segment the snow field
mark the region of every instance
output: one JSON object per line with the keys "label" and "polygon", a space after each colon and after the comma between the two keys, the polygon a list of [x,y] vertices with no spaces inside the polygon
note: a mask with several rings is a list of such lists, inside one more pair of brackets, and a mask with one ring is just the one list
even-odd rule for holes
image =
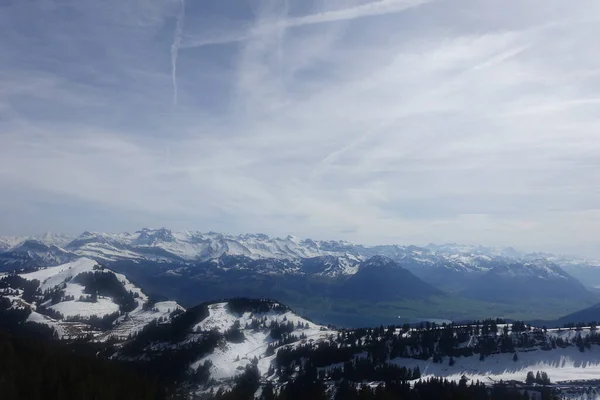
{"label": "snow field", "polygon": [[[211,377],[221,381],[230,379],[243,372],[246,366],[250,363],[255,356],[258,360],[258,368],[261,375],[265,377],[275,356],[275,354],[265,358],[264,354],[269,344],[274,341],[270,338],[270,330],[256,331],[249,329],[245,329],[246,324],[250,324],[253,318],[258,319],[266,318],[269,323],[275,321],[282,323],[292,322],[295,326],[300,322],[304,325],[308,324],[308,329],[295,330],[293,334],[299,335],[303,333],[307,336],[307,340],[325,340],[331,335],[338,332],[329,330],[321,330],[322,327],[300,317],[290,311],[283,313],[270,312],[266,313],[253,313],[247,312],[241,315],[237,315],[229,312],[226,307],[227,303],[216,303],[209,306],[209,316],[194,327],[194,329],[205,330],[216,330],[222,333],[231,327],[238,320],[240,324],[240,330],[245,334],[245,341],[241,343],[227,343],[216,349],[213,353],[198,360],[190,366],[195,370],[207,360],[212,361]],[[299,341],[285,346],[296,346],[302,341]]]}
{"label": "snow field", "polygon": [[115,323],[115,327],[111,330],[98,337],[97,340],[104,341],[111,337],[115,337],[122,340],[127,339],[129,335],[133,335],[143,329],[149,323],[160,318],[169,318],[172,312],[179,309],[182,310],[184,309],[174,301],[157,302],[150,310],[144,310],[141,306],[131,312],[118,318]]}
{"label": "snow field", "polygon": [[[40,289],[43,291],[65,284],[64,292],[65,296],[73,296],[74,300],[63,301],[48,307],[63,314],[65,318],[79,316],[86,318],[93,316],[102,317],[119,311],[119,306],[109,297],[99,296],[96,303],[79,301],[81,296],[87,296],[84,292],[84,286],[70,281],[81,273],[93,271],[97,263],[93,260],[86,258],[81,258],[75,261],[55,267],[46,268],[30,273],[20,275],[27,280],[37,279],[41,282]],[[126,290],[136,294],[136,308],[127,314],[119,317],[115,322],[114,328],[98,336],[96,340],[105,340],[112,336],[122,339],[126,339],[130,335],[140,330],[149,323],[160,318],[169,318],[171,312],[183,308],[173,301],[158,302],[148,310],[144,310],[144,305],[148,300],[148,296],[143,293],[141,289],[130,282],[125,275],[113,272],[107,269],[97,270],[97,272],[113,273]],[[57,321],[34,311],[28,319],[33,322],[43,323],[56,329],[60,337],[76,334],[75,325],[87,326],[85,324]],[[19,297],[11,300],[22,301]]]}
{"label": "snow field", "polygon": [[513,380],[524,381],[528,371],[545,371],[553,382],[575,380],[596,380],[600,374],[600,347],[594,346],[582,353],[574,345],[563,349],[559,348],[547,351],[537,349],[529,351],[517,352],[518,360],[513,362],[513,353],[494,354],[487,357],[481,362],[478,354],[468,357],[457,357],[453,366],[448,366],[449,358],[445,356],[442,364],[434,363],[429,360],[422,360],[403,358],[398,358],[391,360],[392,363],[410,368],[419,367],[423,378],[434,377],[445,377],[451,380],[459,381],[463,375],[472,380],[478,380],[485,383],[491,383],[501,380]]}
{"label": "snow field", "polygon": [[40,290],[43,291],[53,288],[63,283],[84,272],[92,271],[94,266],[97,265],[96,261],[86,258],[80,258],[78,260],[65,264],[54,267],[45,268],[34,272],[20,275],[23,278],[29,280],[36,280],[40,281]]}

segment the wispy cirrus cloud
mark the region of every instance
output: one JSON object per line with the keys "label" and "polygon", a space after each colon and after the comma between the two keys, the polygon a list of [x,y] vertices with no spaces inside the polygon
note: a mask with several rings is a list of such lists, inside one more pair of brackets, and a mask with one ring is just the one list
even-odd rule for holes
{"label": "wispy cirrus cloud", "polygon": [[233,32],[222,33],[217,35],[196,38],[192,37],[187,37],[182,46],[184,48],[200,47],[210,45],[231,43],[244,41],[282,29],[337,22],[346,21],[362,18],[399,13],[430,2],[434,0],[375,0],[342,8],[318,12],[298,17],[291,17],[283,16],[279,19],[269,20],[258,25],[254,25],[251,30],[237,33]]}
{"label": "wispy cirrus cloud", "polygon": [[0,217],[6,234],[53,230],[129,230],[144,225],[233,232],[263,231],[270,234],[338,238],[370,243],[420,243],[449,241],[519,246],[531,249],[594,252],[580,237],[598,237],[600,123],[596,93],[600,85],[600,58],[593,49],[599,29],[594,17],[600,9],[596,2],[586,1],[573,6],[557,0],[545,3],[484,0],[424,1],[254,2],[252,9],[236,1],[186,1],[183,15],[180,0],[146,1],[125,0],[103,8],[92,2],[13,3],[0,11],[0,48],[6,56],[0,62],[0,184],[10,190],[0,198]]}

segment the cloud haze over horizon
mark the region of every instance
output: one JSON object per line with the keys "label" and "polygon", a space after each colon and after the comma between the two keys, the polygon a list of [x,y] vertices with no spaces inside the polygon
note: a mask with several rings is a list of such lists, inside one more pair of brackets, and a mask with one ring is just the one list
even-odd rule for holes
{"label": "cloud haze over horizon", "polygon": [[600,3],[596,1],[404,0],[261,1],[219,0],[7,0],[0,3],[0,126],[0,234],[25,234],[41,232],[130,231],[146,226],[234,233],[254,232],[326,239],[343,239],[366,244],[458,242],[600,256],[600,54],[596,38],[600,35]]}

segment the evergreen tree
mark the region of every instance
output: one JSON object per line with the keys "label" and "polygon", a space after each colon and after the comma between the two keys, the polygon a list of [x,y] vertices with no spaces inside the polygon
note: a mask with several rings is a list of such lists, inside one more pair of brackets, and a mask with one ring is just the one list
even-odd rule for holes
{"label": "evergreen tree", "polygon": [[548,375],[544,370],[542,373],[541,371],[541,382],[543,385],[547,385],[551,383],[551,382]]}
{"label": "evergreen tree", "polygon": [[260,400],[275,400],[276,398],[274,393],[274,389],[273,385],[271,381],[268,381],[263,388]]}
{"label": "evergreen tree", "polygon": [[530,385],[534,383],[535,383],[536,379],[534,375],[533,371],[529,371],[527,374],[526,379],[526,383]]}

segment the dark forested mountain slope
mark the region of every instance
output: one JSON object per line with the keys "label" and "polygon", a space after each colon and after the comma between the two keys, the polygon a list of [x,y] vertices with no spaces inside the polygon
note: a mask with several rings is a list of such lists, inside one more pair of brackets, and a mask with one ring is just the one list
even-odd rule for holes
{"label": "dark forested mountain slope", "polygon": [[407,270],[401,267],[389,258],[378,256],[374,256],[369,259],[359,264],[357,272],[349,277],[340,285],[339,292],[340,297],[378,302],[379,301],[392,301],[400,299],[418,299],[427,298],[433,295],[441,295],[442,292],[428,284]]}
{"label": "dark forested mountain slope", "polygon": [[533,262],[499,265],[472,282],[462,293],[464,296],[482,300],[516,303],[520,302],[559,298],[568,301],[578,301],[587,302],[592,301],[593,296],[582,284],[559,267],[543,260]]}

